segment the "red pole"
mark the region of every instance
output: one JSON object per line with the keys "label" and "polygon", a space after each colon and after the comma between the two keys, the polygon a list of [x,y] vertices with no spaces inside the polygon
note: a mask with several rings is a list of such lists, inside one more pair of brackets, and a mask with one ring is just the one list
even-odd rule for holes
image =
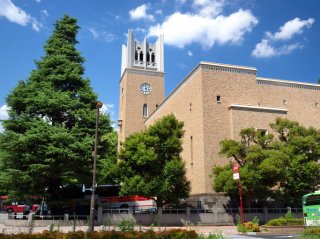
{"label": "red pole", "polygon": [[240,176],[240,167],[237,162],[234,162],[232,166],[232,171],[233,169],[234,176],[238,175],[238,184],[240,200],[240,214],[241,222],[243,225],[244,221],[243,206],[242,201],[242,188]]}

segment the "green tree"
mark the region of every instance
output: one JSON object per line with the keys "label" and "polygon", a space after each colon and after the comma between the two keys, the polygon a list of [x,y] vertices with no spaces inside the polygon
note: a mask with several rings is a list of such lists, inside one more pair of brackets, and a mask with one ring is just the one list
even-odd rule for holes
{"label": "green tree", "polygon": [[101,136],[101,141],[99,149],[100,154],[104,156],[103,160],[99,161],[97,166],[99,170],[98,171],[99,175],[98,173],[97,179],[99,184],[103,184],[115,182],[114,181],[112,177],[111,171],[114,165],[116,165],[117,161],[117,154],[118,136],[117,132],[113,130],[104,135]]}
{"label": "green tree", "polygon": [[[4,131],[0,138],[1,164],[1,173],[0,180],[10,193],[18,196],[31,195],[45,196],[50,200],[61,200],[61,190],[64,186],[81,183],[89,184],[92,177],[92,154],[94,142],[95,121],[97,97],[90,86],[90,80],[83,78],[84,70],[84,59],[74,47],[77,43],[76,36],[79,29],[76,19],[66,15],[55,23],[55,30],[44,46],[46,55],[40,60],[36,62],[36,69],[32,71],[28,79],[20,82],[7,97],[7,103],[10,108],[9,113],[9,119],[4,121]],[[112,131],[109,115],[100,115],[99,135],[104,135]],[[102,154],[98,151],[99,159],[105,159],[104,150]]]}
{"label": "green tree", "polygon": [[[231,140],[227,139],[220,142],[221,146],[220,153],[237,162],[241,167],[241,179],[243,187],[243,191],[248,203],[253,199],[262,199],[271,198],[280,199],[292,205],[299,204],[303,194],[314,190],[320,181],[320,167],[318,163],[320,156],[320,132],[313,128],[306,128],[293,121],[279,118],[269,126],[274,130],[276,137],[272,134],[265,134],[261,131],[250,128],[241,130],[240,135],[240,141]],[[232,179],[231,163],[223,167],[216,165],[213,169],[213,187],[215,191],[228,193],[232,198],[238,193],[237,181]]]}
{"label": "green tree", "polygon": [[182,149],[183,123],[178,121],[173,115],[168,115],[157,122],[144,131],[130,135],[125,141],[119,155],[119,160],[114,170],[114,177],[121,185],[120,193],[123,195],[140,195],[148,197],[155,197],[157,206],[161,208],[164,204],[171,203],[178,203],[180,199],[188,197],[190,189],[190,183],[186,178],[186,173],[185,166],[180,156]]}

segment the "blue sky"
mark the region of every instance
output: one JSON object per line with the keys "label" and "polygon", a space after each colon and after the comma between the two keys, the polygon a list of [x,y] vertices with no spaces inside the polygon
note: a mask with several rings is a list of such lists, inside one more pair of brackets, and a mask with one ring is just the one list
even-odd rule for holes
{"label": "blue sky", "polygon": [[85,58],[85,77],[90,78],[92,87],[115,122],[118,118],[120,70],[121,66],[121,45],[126,43],[128,29],[132,29],[137,40],[142,41],[145,35],[152,43],[159,34],[164,34],[165,44],[165,94],[168,95],[189,72],[201,61],[207,61],[256,67],[258,71],[257,75],[261,77],[316,83],[320,76],[320,1],[316,0],[163,0],[153,1],[129,0],[0,0],[0,119],[7,118],[5,98],[16,85],[19,80],[26,80],[35,66],[34,62],[44,56],[43,45],[52,33],[54,22],[65,14],[77,18],[80,28],[77,48]]}

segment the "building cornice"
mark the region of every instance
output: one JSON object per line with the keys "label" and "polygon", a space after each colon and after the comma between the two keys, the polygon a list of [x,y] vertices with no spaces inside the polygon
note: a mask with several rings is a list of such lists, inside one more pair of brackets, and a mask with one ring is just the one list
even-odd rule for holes
{"label": "building cornice", "polygon": [[210,62],[201,61],[200,64],[203,70],[209,70],[222,71],[232,73],[244,74],[251,75],[256,75],[257,69],[253,67],[242,66],[226,64]]}
{"label": "building cornice", "polygon": [[288,111],[289,110],[285,108],[269,107],[261,106],[257,105],[253,105],[239,104],[232,104],[227,108],[232,109],[242,109],[256,111],[272,112],[287,113]]}
{"label": "building cornice", "polygon": [[320,85],[318,84],[302,82],[292,81],[281,80],[277,79],[273,79],[267,78],[257,77],[257,84],[268,85],[278,86],[283,87],[298,88],[314,90],[320,90]]}
{"label": "building cornice", "polygon": [[126,68],[123,73],[120,79],[120,83],[121,82],[126,72],[128,73],[126,74],[137,74],[151,76],[157,76],[162,77],[166,74],[163,72],[156,71],[154,70],[150,70],[135,68]]}

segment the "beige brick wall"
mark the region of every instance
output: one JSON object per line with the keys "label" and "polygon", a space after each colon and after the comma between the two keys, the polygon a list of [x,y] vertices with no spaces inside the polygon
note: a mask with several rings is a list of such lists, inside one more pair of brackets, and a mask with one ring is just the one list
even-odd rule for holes
{"label": "beige brick wall", "polygon": [[[120,82],[120,98],[119,125],[119,129],[118,142],[124,142],[125,138],[134,132],[138,132],[145,129],[144,121],[147,119],[143,115],[143,105],[146,103],[148,106],[149,115],[156,109],[156,105],[160,105],[164,98],[164,73],[144,70],[138,69],[127,69],[124,73]],[[142,94],[140,90],[140,86],[142,83],[146,83],[150,84],[152,88],[152,92],[147,95]]]}
{"label": "beige brick wall", "polygon": [[[320,91],[296,84],[287,86],[271,84],[258,84],[254,68],[245,68],[233,66],[221,67],[225,70],[219,70],[221,65],[216,68],[212,67],[212,63],[204,63],[197,66],[193,72],[177,87],[147,121],[147,126],[153,123],[158,119],[173,112],[178,119],[185,122],[185,135],[183,141],[182,159],[186,161],[187,174],[192,186],[192,194],[207,193],[212,193],[212,180],[210,176],[213,165],[225,165],[230,160],[218,154],[220,148],[219,141],[228,138],[238,139],[238,135],[241,129],[251,127],[271,130],[268,125],[278,117],[285,117],[299,122],[303,125],[320,128]],[[242,108],[230,108],[231,104],[250,105],[256,107],[252,109]],[[270,107],[284,110],[265,110]],[[221,102],[217,102],[218,94],[221,98]],[[193,143],[191,148],[191,135]],[[315,103],[319,103],[318,108]]]}
{"label": "beige brick wall", "polygon": [[172,95],[168,101],[164,101],[154,115],[151,116],[146,123],[147,126],[151,125],[157,120],[171,113],[173,113],[179,120],[184,122],[184,126],[185,134],[183,140],[183,151],[181,155],[186,164],[187,176],[191,182],[192,194],[205,192],[205,187],[206,175],[202,174],[205,170],[204,153],[204,148],[203,141],[204,143],[203,133],[204,129],[202,124],[203,120],[202,81],[201,71],[196,71],[181,84],[177,91],[172,93]]}

